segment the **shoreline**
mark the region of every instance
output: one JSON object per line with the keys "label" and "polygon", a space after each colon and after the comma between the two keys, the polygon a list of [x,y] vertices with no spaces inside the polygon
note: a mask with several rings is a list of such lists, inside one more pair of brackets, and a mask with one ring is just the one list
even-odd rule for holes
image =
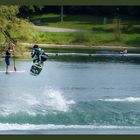
{"label": "shoreline", "polygon": [[[37,44],[47,52],[50,53],[82,53],[95,54],[97,50],[98,51],[115,51],[119,52],[123,50],[125,48],[127,48],[129,54],[130,53],[140,53],[140,47],[126,46],[128,47],[124,46],[102,46],[104,45],[100,46],[90,46],[82,45],[68,44],[70,45],[64,44],[66,45],[62,44],[45,44],[35,43]],[[36,44],[34,43],[35,44],[31,43],[20,43],[21,46],[26,48],[27,50],[31,50],[32,46]]]}
{"label": "shoreline", "polygon": [[49,44],[35,43],[20,43],[20,45],[24,46],[31,47],[36,44],[37,44],[41,47],[46,48],[44,47],[53,48],[57,48],[55,47],[60,48],[69,48],[67,47],[72,48],[108,48],[113,49],[117,48],[120,49],[124,48],[135,49],[140,49],[140,47],[126,46],[108,46],[102,45],[98,46],[90,45],[84,45],[70,44]]}
{"label": "shoreline", "polygon": [[[94,53],[69,53],[71,52],[67,53],[61,53],[57,52],[59,53],[47,53],[48,55],[48,59],[57,59],[64,58],[69,59],[67,58],[71,59],[84,58],[90,59],[93,58],[103,58],[101,59],[105,58],[103,59],[112,58],[119,58],[117,59],[122,58],[140,58],[140,53],[126,53],[128,54],[114,53],[100,54],[96,53],[98,54]],[[21,55],[15,55],[16,59],[19,60],[32,60],[31,55],[30,57],[30,52],[27,52]],[[3,61],[5,57],[6,56],[0,56],[0,61]],[[11,56],[11,59],[13,59],[13,56]]]}
{"label": "shoreline", "polygon": [[[34,44],[37,44],[49,54],[51,55],[49,56],[58,56],[62,55],[67,56],[71,55],[74,56],[74,55],[78,56],[91,56],[96,55],[96,52],[99,51],[110,51],[119,53],[121,51],[125,48],[127,48],[128,52],[128,54],[140,54],[140,47],[136,47],[128,46],[130,47],[120,46],[92,46],[80,45],[76,45],[68,44],[70,45],[58,44],[49,44],[29,43],[19,43],[18,46],[19,47],[18,50],[15,55],[16,55],[17,58],[29,59],[30,57],[30,53],[32,49],[31,49]],[[3,58],[5,53],[4,52],[2,53],[1,51],[0,58]]]}

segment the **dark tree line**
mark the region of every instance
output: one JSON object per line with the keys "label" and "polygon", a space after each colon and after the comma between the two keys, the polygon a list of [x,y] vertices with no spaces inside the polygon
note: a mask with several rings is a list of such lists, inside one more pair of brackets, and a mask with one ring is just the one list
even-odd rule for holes
{"label": "dark tree line", "polygon": [[[140,6],[63,6],[63,7],[64,14],[74,14],[72,15],[80,14],[86,14],[100,16],[114,16],[118,14],[119,12],[119,15],[129,17],[135,17],[139,18],[140,16]],[[21,16],[25,16],[30,14],[34,14],[49,13],[60,13],[61,9],[61,6],[21,6],[19,9],[19,15]]]}

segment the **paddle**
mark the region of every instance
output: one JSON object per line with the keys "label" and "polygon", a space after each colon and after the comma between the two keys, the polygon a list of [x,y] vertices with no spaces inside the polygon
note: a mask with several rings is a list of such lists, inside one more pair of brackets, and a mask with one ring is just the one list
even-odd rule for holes
{"label": "paddle", "polygon": [[13,52],[13,56],[14,66],[14,70],[16,73],[17,68],[16,70],[15,59],[15,54]]}

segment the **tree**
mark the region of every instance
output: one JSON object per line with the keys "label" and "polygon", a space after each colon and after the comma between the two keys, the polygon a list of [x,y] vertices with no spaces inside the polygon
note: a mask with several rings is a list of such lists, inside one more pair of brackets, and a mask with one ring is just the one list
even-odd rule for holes
{"label": "tree", "polygon": [[[17,15],[19,11],[19,6],[0,6],[0,40],[1,44],[5,39],[5,42],[11,42],[12,39],[10,38],[10,34],[11,36],[18,44],[17,39],[18,41],[25,40],[23,41],[30,39],[28,38],[32,39],[33,37],[32,35],[33,31],[32,24],[30,23],[26,20],[21,19],[17,17]],[[1,53],[2,48],[8,47],[5,45],[1,45],[0,48]],[[16,50],[18,50],[19,47],[18,46]],[[15,43],[13,40],[12,44]]]}
{"label": "tree", "polygon": [[13,23],[16,19],[16,15],[17,15],[19,11],[18,8],[19,10],[18,6],[0,6],[0,27],[2,28],[6,28],[10,27],[11,23]]}
{"label": "tree", "polygon": [[[0,37],[0,41],[3,42],[5,38],[5,42],[7,42],[7,37],[5,37],[5,33],[2,31],[8,31],[12,29],[14,24],[16,20],[16,16],[18,12],[18,6],[2,6],[4,5],[0,6],[0,30],[1,32]],[[2,47],[4,46],[0,46],[0,49],[4,48]]]}

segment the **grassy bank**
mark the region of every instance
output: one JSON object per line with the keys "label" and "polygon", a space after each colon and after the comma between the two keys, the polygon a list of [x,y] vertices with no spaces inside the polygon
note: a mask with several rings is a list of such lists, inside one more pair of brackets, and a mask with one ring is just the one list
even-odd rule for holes
{"label": "grassy bank", "polygon": [[[113,20],[113,18],[107,18],[106,23],[103,23],[103,21],[104,17],[97,17],[86,15],[64,15],[64,22],[60,22],[60,15],[52,14],[44,14],[42,15],[36,15],[28,17],[28,19],[32,22],[36,22],[34,21],[39,20],[40,22],[39,24],[44,26],[57,27],[58,27],[87,30],[84,32],[40,32],[33,29],[33,24],[23,20],[22,19],[19,23],[21,24],[15,24],[19,26],[15,26],[10,32],[11,36],[19,39],[17,39],[18,43],[25,42],[36,44],[56,44],[61,46],[57,47],[59,46],[50,47],[46,46],[45,49],[49,52],[75,52],[90,53],[94,53],[99,50],[104,50],[121,51],[124,47],[128,47],[128,52],[132,52],[139,53],[140,51],[140,21],[138,20],[122,18],[121,20],[121,24],[120,28],[121,30],[121,34],[120,39],[116,39],[116,33],[114,30],[115,26],[116,26]],[[30,47],[20,46],[18,45],[17,49],[17,54],[24,52],[30,51],[31,49]],[[2,34],[0,34],[0,42],[4,42],[4,38]],[[65,45],[73,45],[73,47],[65,46],[67,47],[62,47],[63,43]],[[76,47],[76,45],[85,45],[85,47]],[[2,51],[5,48],[1,47],[0,47]],[[97,46],[95,47],[90,47],[92,46]],[[112,46],[117,46],[115,47],[110,47]],[[104,46],[108,46],[109,47],[104,47]],[[98,47],[101,46],[103,47]]]}
{"label": "grassy bank", "polygon": [[74,44],[93,46],[105,45],[106,46],[130,46],[139,47],[140,45],[140,34],[135,33],[133,34],[122,34],[121,36],[121,40],[116,40],[113,33],[93,33],[89,32],[71,33],[63,33],[59,32],[55,33],[51,32],[36,32],[36,38],[35,43],[53,44],[71,44],[76,45]]}
{"label": "grassy bank", "polygon": [[[74,45],[68,46],[70,45],[66,46],[68,45],[61,46],[57,45],[58,46],[53,45],[55,46],[48,45],[42,44],[44,45],[40,44],[38,45],[47,52],[50,53],[84,53],[93,54],[97,52],[95,51],[102,51],[100,50],[109,51],[114,51],[119,52],[123,50],[123,47],[119,46],[120,47],[114,46],[86,46]],[[129,53],[140,53],[140,48],[138,47],[127,47]],[[30,51],[32,50],[32,46],[30,45],[25,47],[26,49],[26,50]]]}
{"label": "grassy bank", "polygon": [[60,15],[54,14],[44,14],[40,15],[29,16],[30,21],[34,22],[39,19],[39,25],[54,27],[68,28],[85,30],[88,32],[73,33],[69,33],[55,32],[57,33],[49,32],[37,32],[33,35],[37,37],[36,38],[35,42],[37,43],[64,44],[74,44],[89,45],[93,45],[97,46],[99,45],[120,46],[134,46],[139,47],[140,45],[140,21],[137,19],[128,19],[124,17],[123,16],[120,20],[120,30],[121,32],[120,39],[117,38],[116,25],[115,20],[114,22],[114,17],[106,17],[106,21],[104,23],[104,17],[98,17],[87,15],[64,15],[64,20],[62,23],[60,20]]}

